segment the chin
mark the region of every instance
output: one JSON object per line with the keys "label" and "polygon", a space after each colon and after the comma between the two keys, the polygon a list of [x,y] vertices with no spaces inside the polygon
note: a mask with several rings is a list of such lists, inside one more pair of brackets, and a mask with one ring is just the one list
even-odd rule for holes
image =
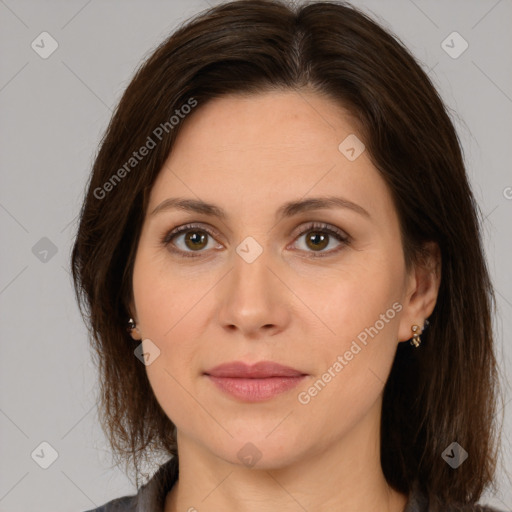
{"label": "chin", "polygon": [[[298,459],[297,448],[299,446],[303,446],[303,443],[297,443],[285,430],[279,435],[271,434],[267,437],[267,433],[263,434],[260,432],[252,435],[252,430],[244,435],[238,435],[226,445],[221,447],[217,450],[211,447],[212,451],[220,457],[230,463],[240,467],[245,467],[249,469],[273,470],[288,466]],[[271,432],[271,428],[270,430],[264,432]]]}

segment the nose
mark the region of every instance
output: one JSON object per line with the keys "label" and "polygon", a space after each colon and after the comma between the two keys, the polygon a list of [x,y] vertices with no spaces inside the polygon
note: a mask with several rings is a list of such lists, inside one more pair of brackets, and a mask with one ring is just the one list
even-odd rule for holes
{"label": "nose", "polygon": [[293,294],[287,287],[277,265],[271,265],[269,251],[264,250],[254,261],[249,262],[237,254],[234,255],[233,268],[220,284],[219,291],[219,308],[218,312],[220,325],[227,331],[239,331],[242,336],[255,339],[265,336],[272,336],[284,330],[290,324],[291,312],[290,307]]}

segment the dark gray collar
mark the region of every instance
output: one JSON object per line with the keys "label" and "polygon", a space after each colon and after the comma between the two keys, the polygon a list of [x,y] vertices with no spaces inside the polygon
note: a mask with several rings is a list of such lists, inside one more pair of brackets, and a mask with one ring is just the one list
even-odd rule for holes
{"label": "dark gray collar", "polygon": [[159,468],[153,476],[145,485],[140,488],[138,493],[135,497],[135,500],[133,512],[164,512],[165,499],[167,494],[178,478],[179,473],[178,460],[175,456],[159,467]]}

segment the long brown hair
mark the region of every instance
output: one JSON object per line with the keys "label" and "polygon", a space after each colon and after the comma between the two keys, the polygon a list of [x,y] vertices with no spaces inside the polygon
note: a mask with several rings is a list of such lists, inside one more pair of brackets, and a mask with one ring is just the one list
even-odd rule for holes
{"label": "long brown hair", "polygon": [[[400,41],[362,12],[343,2],[319,2],[293,7],[283,1],[243,0],[218,5],[196,16],[165,40],[139,68],[121,99],[102,140],[89,181],[71,258],[73,277],[80,310],[87,322],[100,373],[100,418],[115,456],[134,463],[137,485],[141,459],[158,454],[177,455],[175,427],[158,404],[147,379],[145,368],[133,354],[133,341],[126,329],[132,292],[132,274],[135,254],[152,184],[159,173],[190,110],[198,109],[210,99],[228,94],[255,94],[272,90],[312,90],[341,104],[354,115],[369,155],[389,187],[399,217],[406,265],[421,264],[423,242],[436,241],[442,252],[442,277],[436,306],[418,349],[400,343],[384,392],[381,428],[381,463],[386,479],[395,489],[408,494],[415,479],[434,503],[476,503],[484,489],[493,482],[498,442],[496,423],[498,376],[493,344],[492,317],[495,299],[482,248],[479,211],[468,182],[458,137],[445,107],[430,79]],[[441,458],[442,452],[453,442],[458,442],[470,456],[456,471]],[[146,145],[146,156],[135,159],[134,152]]]}

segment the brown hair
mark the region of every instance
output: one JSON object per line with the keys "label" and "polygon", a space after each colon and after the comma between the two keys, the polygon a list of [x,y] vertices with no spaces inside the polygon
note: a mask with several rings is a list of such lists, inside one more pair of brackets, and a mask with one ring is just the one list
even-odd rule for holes
{"label": "brown hair", "polygon": [[[384,391],[381,430],[381,463],[386,479],[395,489],[408,494],[415,479],[434,503],[475,503],[494,477],[498,437],[495,422],[498,383],[491,322],[495,299],[482,248],[479,211],[468,182],[458,137],[442,102],[431,81],[400,41],[360,11],[342,2],[318,2],[292,8],[282,1],[242,0],[218,5],[196,16],[164,41],[137,71],[121,99],[104,136],[92,170],[71,257],[73,277],[81,314],[86,317],[100,372],[101,418],[115,456],[133,461],[137,475],[141,457],[158,454],[177,455],[174,426],[159,405],[148,382],[144,365],[133,355],[133,341],[126,329],[132,292],[131,280],[135,254],[151,188],[166,159],[183,124],[184,105],[204,104],[210,99],[228,94],[254,94],[274,90],[312,90],[341,104],[354,115],[369,155],[389,187],[399,217],[407,269],[422,262],[422,246],[427,241],[435,241],[441,249],[442,277],[436,306],[418,349],[401,342]],[[440,455],[455,440],[469,453],[469,458],[455,471]],[[156,143],[143,158],[132,161],[133,152],[150,142]]]}

